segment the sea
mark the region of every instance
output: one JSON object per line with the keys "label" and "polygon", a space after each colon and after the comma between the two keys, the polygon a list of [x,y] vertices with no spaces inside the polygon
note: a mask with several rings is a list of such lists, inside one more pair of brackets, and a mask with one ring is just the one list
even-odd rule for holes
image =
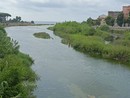
{"label": "sea", "polygon": [[35,24],[44,24],[49,25],[53,25],[57,23],[58,23],[60,22],[52,21],[34,21]]}

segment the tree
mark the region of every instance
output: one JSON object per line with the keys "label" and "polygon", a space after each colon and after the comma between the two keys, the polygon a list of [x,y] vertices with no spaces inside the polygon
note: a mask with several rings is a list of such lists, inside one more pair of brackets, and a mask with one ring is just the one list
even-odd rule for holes
{"label": "tree", "polygon": [[11,15],[7,13],[0,13],[0,22],[6,22],[9,16],[10,18],[11,16]]}
{"label": "tree", "polygon": [[20,22],[21,21],[21,17],[20,16],[16,16],[16,22]]}
{"label": "tree", "polygon": [[32,24],[34,24],[34,21],[31,21]]}
{"label": "tree", "polygon": [[107,25],[114,26],[115,19],[110,16],[109,16],[105,18],[105,21]]}
{"label": "tree", "polygon": [[95,25],[100,25],[101,21],[100,19],[97,19]]}
{"label": "tree", "polygon": [[93,19],[91,17],[87,19],[87,23],[91,26],[93,25]]}
{"label": "tree", "polygon": [[130,25],[130,13],[129,11],[129,15],[127,19],[125,19],[128,24],[129,27]]}
{"label": "tree", "polygon": [[103,25],[98,28],[103,31],[108,31],[106,32],[110,31],[110,29],[108,25]]}
{"label": "tree", "polygon": [[20,16],[16,16],[16,18],[10,19],[9,18],[9,22],[21,22],[21,17]]}
{"label": "tree", "polygon": [[89,29],[89,30],[87,35],[92,36],[96,33],[96,30],[93,28]]}
{"label": "tree", "polygon": [[122,26],[124,23],[124,14],[122,13],[120,13],[117,18],[117,24],[122,27]]}

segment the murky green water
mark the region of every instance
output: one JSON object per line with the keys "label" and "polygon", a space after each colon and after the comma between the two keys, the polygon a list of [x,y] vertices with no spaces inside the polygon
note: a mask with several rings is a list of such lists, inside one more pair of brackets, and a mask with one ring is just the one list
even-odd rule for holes
{"label": "murky green water", "polygon": [[[37,97],[38,98],[88,98],[88,95],[92,95],[96,97],[97,98],[130,98],[130,69],[119,64],[115,64],[99,59],[92,58],[76,51],[69,47],[60,43],[61,39],[53,34],[53,32],[46,29],[49,26],[28,26],[26,27],[10,27],[6,28],[6,32],[7,31],[9,36],[18,41],[19,41],[20,46],[21,44],[20,50],[32,56],[35,61],[35,63],[32,67],[40,77],[40,80],[36,81],[38,86],[34,93]],[[41,32],[43,31],[49,33],[53,39],[39,39],[34,37],[32,33]]]}

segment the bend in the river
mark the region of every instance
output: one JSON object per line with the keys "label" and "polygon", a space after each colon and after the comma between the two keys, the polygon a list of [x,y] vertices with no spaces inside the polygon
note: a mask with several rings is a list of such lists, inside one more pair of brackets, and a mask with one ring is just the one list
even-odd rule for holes
{"label": "bend in the river", "polygon": [[[37,98],[89,98],[89,96],[94,96],[97,98],[130,98],[130,70],[127,68],[119,64],[115,64],[107,62],[103,60],[92,58],[88,56],[76,51],[68,46],[61,43],[61,39],[53,34],[54,33],[46,28],[49,26],[25,26],[21,27],[7,27],[6,30],[7,31],[9,36],[18,41],[21,47],[20,49],[21,51],[29,54],[35,60],[35,64],[32,67],[39,76],[40,78],[37,82],[37,88],[34,92]],[[37,32],[45,32],[50,34],[50,36],[54,39],[39,39],[34,37],[33,34]]]}

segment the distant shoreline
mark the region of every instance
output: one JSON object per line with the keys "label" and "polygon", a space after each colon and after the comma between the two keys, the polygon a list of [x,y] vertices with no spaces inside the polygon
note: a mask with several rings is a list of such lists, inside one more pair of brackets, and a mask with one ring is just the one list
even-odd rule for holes
{"label": "distant shoreline", "polygon": [[35,24],[39,24],[50,25],[54,25],[58,22],[54,21],[34,21]]}
{"label": "distant shoreline", "polygon": [[18,26],[36,26],[49,25],[55,25],[53,24],[46,24],[48,23],[44,24],[38,24],[27,22],[22,22],[24,23],[18,22],[20,23],[0,23],[1,26],[5,27]]}

